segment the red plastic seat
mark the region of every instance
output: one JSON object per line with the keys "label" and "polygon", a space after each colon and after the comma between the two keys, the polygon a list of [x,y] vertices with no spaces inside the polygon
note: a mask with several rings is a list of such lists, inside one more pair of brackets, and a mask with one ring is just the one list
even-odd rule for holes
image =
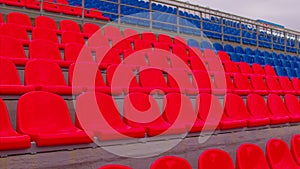
{"label": "red plastic seat", "polygon": [[224,115],[223,113],[223,109],[217,97],[213,95],[205,93],[201,93],[196,99],[196,109],[199,120],[200,119],[205,122],[205,126],[204,126],[203,130],[208,130],[213,131],[211,130],[216,130],[220,129],[220,122],[221,122]]}
{"label": "red plastic seat", "polygon": [[65,44],[70,43],[76,43],[85,44],[85,42],[83,34],[75,32],[71,32],[65,31],[67,32],[63,32],[62,35],[62,39],[61,43],[65,45]]}
{"label": "red plastic seat", "polygon": [[205,60],[201,58],[198,56],[191,56],[190,59],[190,68],[193,70],[208,71],[206,67],[205,66]]}
{"label": "red plastic seat", "polygon": [[96,32],[99,30],[100,30],[100,26],[96,25],[98,24],[88,23],[84,23],[83,25],[83,29],[82,33],[83,31],[84,36],[89,38],[90,37]]}
{"label": "red plastic seat", "polygon": [[158,42],[154,42],[153,45],[154,50],[158,50],[156,49],[167,51],[165,52],[170,52],[170,45],[167,43]]}
{"label": "red plastic seat", "polygon": [[[134,50],[130,49],[126,50],[125,50],[119,54],[123,54],[123,63],[124,65],[132,67],[137,68],[144,66],[147,66],[146,59],[146,53],[144,52],[135,52]],[[117,48],[113,48],[114,51]]]}
{"label": "red plastic seat", "polygon": [[227,52],[223,51],[218,51],[218,55],[220,59],[222,62],[229,61],[230,61],[230,57]]}
{"label": "red plastic seat", "polygon": [[172,38],[168,35],[164,34],[163,34],[159,34],[158,37],[158,42],[165,43],[169,44],[170,46],[173,42]]}
{"label": "red plastic seat", "polygon": [[267,161],[261,148],[256,145],[252,144],[244,144],[240,146],[239,147],[236,153],[236,168],[239,169],[255,169],[253,168],[259,169],[257,168],[264,169],[270,169],[270,168]]}
{"label": "red plastic seat", "polygon": [[7,23],[10,23],[19,25],[27,29],[28,30],[32,30],[32,24],[30,19],[28,15],[22,13],[14,12],[10,12],[7,16]]}
{"label": "red plastic seat", "polygon": [[68,107],[66,103],[63,98],[59,96],[52,93],[45,92],[39,91],[34,91],[36,92],[31,92],[24,95],[19,99],[17,110],[17,131],[21,133],[28,134],[31,138],[31,139],[37,143],[37,146],[56,146],[60,145],[79,144],[91,143],[92,141],[86,134],[84,131],[77,128],[73,125],[72,120],[69,113]]}
{"label": "red plastic seat", "polygon": [[2,13],[0,13],[0,24],[4,23],[4,21]]}
{"label": "red plastic seat", "polygon": [[273,77],[267,76],[266,79],[266,83],[269,89],[269,93],[278,94],[284,94],[284,92],[281,87],[277,77]]}
{"label": "red plastic seat", "polygon": [[34,23],[35,27],[40,27],[54,30],[54,31],[58,32],[57,24],[56,23],[52,18],[45,16],[37,16],[35,19]]}
{"label": "red plastic seat", "polygon": [[292,78],[292,83],[294,88],[297,92],[298,96],[300,93],[300,80],[297,78]]}
{"label": "red plastic seat", "polygon": [[111,49],[108,47],[101,47],[96,50],[96,62],[99,63],[100,63],[100,69],[106,69],[108,66],[116,64],[117,65],[121,63],[122,62],[120,57],[120,53],[117,50]]}
{"label": "red plastic seat", "polygon": [[200,156],[198,162],[198,169],[215,169],[219,168],[226,169],[234,169],[234,165],[230,156],[228,153],[222,150],[215,149],[211,149],[203,152]]}
{"label": "red plastic seat", "polygon": [[251,85],[253,89],[253,92],[261,95],[265,95],[269,93],[269,89],[266,84],[263,77],[261,76],[254,75],[250,76]]}
{"label": "red plastic seat", "polygon": [[65,81],[64,76],[61,69],[60,69],[59,65],[53,62],[45,60],[30,60],[26,65],[24,73],[25,78],[25,85],[31,85],[36,86],[37,90],[41,90],[55,93],[60,94],[71,95],[72,93],[72,87],[68,86],[67,85]]}
{"label": "red plastic seat", "polygon": [[186,41],[183,37],[179,36],[175,36],[173,39],[173,44],[180,46],[184,48],[186,48],[188,46]]}
{"label": "red plastic seat", "polygon": [[290,114],[290,115],[295,116],[299,116],[300,114],[300,106],[299,99],[294,95],[288,94],[284,96],[284,101],[285,105],[288,110]]}
{"label": "red plastic seat", "polygon": [[187,96],[177,93],[170,93],[165,96],[164,101],[163,116],[166,120],[169,123],[174,126],[174,125],[185,130],[192,133],[195,132],[200,132],[202,129],[204,125],[204,121],[198,118],[193,107],[193,105],[189,98]]}
{"label": "red plastic seat", "polygon": [[[108,67],[106,71],[106,80],[109,87],[114,88],[119,88],[126,93],[139,92],[146,93],[150,92],[148,90],[141,87],[137,81],[136,77],[131,67],[130,66],[118,65],[112,65]],[[118,71],[117,73],[115,72]]]}
{"label": "red plastic seat", "polygon": [[7,5],[15,6],[22,7],[24,6],[24,4],[18,0],[4,0],[3,2]]}
{"label": "red plastic seat", "polygon": [[5,104],[3,100],[0,97],[0,117],[1,115],[0,122],[0,143],[1,141],[0,147],[0,151],[7,150],[13,150],[30,148],[31,144],[30,141],[30,137],[27,135],[20,134],[15,131],[12,126],[10,120],[8,112]]}
{"label": "red plastic seat", "polygon": [[167,77],[168,81],[167,82],[168,86],[175,89],[178,89],[179,92],[184,93],[190,95],[195,95],[199,93],[199,90],[196,89],[193,82],[190,78],[189,76],[193,76],[187,72],[183,71],[180,69],[169,69]]}
{"label": "red plastic seat", "polygon": [[32,9],[36,9],[36,10],[40,9],[40,2],[37,0],[21,0],[22,4],[23,3],[26,8]]}
{"label": "red plastic seat", "polygon": [[240,73],[240,71],[236,63],[231,61],[227,61],[223,63],[224,67],[225,70],[227,74],[233,75],[239,73]]}
{"label": "red plastic seat", "polygon": [[85,17],[90,18],[95,18],[100,20],[109,21],[110,21],[110,18],[106,17],[102,15],[102,12],[97,9],[93,8],[88,9],[90,10],[85,10]]}
{"label": "red plastic seat", "polygon": [[61,20],[60,23],[60,30],[63,31],[71,31],[80,33],[81,32],[79,24],[77,22],[70,20]]}
{"label": "red plastic seat", "polygon": [[277,76],[277,75],[273,67],[269,65],[265,65],[264,68],[265,72],[267,76]]}
{"label": "red plastic seat", "polygon": [[69,67],[69,65],[73,62],[69,61],[63,61],[59,50],[58,45],[50,41],[39,39],[41,40],[35,40],[31,41],[29,49],[29,58],[32,59],[41,59],[48,60],[54,62],[58,64],[62,67]]}
{"label": "red plastic seat", "polygon": [[6,24],[4,24],[0,25],[0,34],[3,35],[15,38],[17,39],[25,45],[29,45],[29,38],[25,28],[16,24],[8,23]]}
{"label": "red plastic seat", "polygon": [[[81,89],[83,91],[92,91],[96,90],[98,92],[110,94],[121,94],[122,92],[121,88],[112,88],[106,85],[103,79],[101,72],[97,69],[98,67],[97,63],[91,62],[79,62],[81,63],[77,63],[78,68],[76,70],[76,77],[74,74],[75,69],[74,69],[76,65],[74,63],[70,65],[69,69],[68,80],[69,86],[73,86],[73,87]],[[97,70],[97,72],[89,72],[89,70]],[[73,79],[75,78],[80,78],[78,79]]]}
{"label": "red plastic seat", "polygon": [[[77,99],[76,103],[77,119],[77,125],[83,128],[88,132],[92,132],[92,135],[98,137],[100,141],[105,140],[111,140],[131,138],[141,138],[145,137],[145,130],[141,127],[132,127],[126,124],[122,119],[112,96],[102,93],[97,93],[90,92],[80,95]],[[91,100],[95,100],[96,110],[93,106],[93,101]],[[101,116],[98,114],[101,113]]]}
{"label": "red plastic seat", "polygon": [[253,71],[249,64],[245,62],[239,62],[238,64],[240,72],[243,74],[248,75],[252,75],[253,73]]}
{"label": "red plastic seat", "polygon": [[148,95],[149,94],[137,93],[130,93],[125,97],[124,102],[124,119],[126,123],[130,126],[135,127],[143,127],[149,137],[160,135],[171,134],[178,134],[184,132],[184,131],[176,126],[172,126],[170,123],[166,122],[160,112],[160,110],[157,103],[152,96]]}
{"label": "red plastic seat", "polygon": [[292,83],[288,77],[285,77],[281,76],[283,77],[278,77],[280,85],[282,89],[285,94],[297,94],[297,92],[294,88]]}
{"label": "red plastic seat", "polygon": [[174,45],[176,44],[172,45],[171,46],[173,55],[174,55],[181,59],[187,64],[188,62],[188,56],[186,47],[183,47],[179,45]]}
{"label": "red plastic seat", "polygon": [[291,140],[291,152],[294,158],[294,159],[299,166],[300,164],[300,153],[299,155],[300,151],[299,152],[300,148],[300,135],[298,134],[297,134],[293,136]]}
{"label": "red plastic seat", "polygon": [[[178,89],[170,88],[167,84],[164,78],[163,73],[161,70],[154,68],[145,68],[144,70],[143,66],[141,69],[140,67],[139,77],[141,86],[146,89],[150,92],[156,92],[160,93],[163,92],[167,93],[174,92],[179,92]],[[160,91],[158,91],[155,89],[162,90]]]}
{"label": "red plastic seat", "polygon": [[185,169],[192,169],[191,165],[189,163],[186,159],[180,157],[172,156],[164,156],[154,161],[150,167],[150,169],[172,169],[176,168]]}
{"label": "red plastic seat", "polygon": [[126,166],[114,164],[109,164],[111,165],[106,165],[99,168],[97,169],[133,169],[131,168]]}
{"label": "red plastic seat", "polygon": [[[229,118],[229,120],[236,121],[241,121],[239,122],[245,121],[248,123],[248,127],[251,127],[262,126],[270,124],[270,119],[267,117],[251,116],[248,111],[248,110],[245,105],[243,100],[240,96],[233,94],[227,94],[226,98],[225,107],[225,112],[226,114]],[[241,125],[240,127],[245,127]]]}
{"label": "red plastic seat", "polygon": [[148,62],[149,66],[159,68],[157,69],[165,70],[169,68],[170,68],[170,66],[168,62],[168,57],[167,53],[158,51],[154,51],[152,52],[147,52],[147,55],[146,53],[148,60]]}
{"label": "red plastic seat", "polygon": [[265,101],[263,97],[259,95],[255,94],[249,94],[247,98],[247,106],[250,114],[254,117],[270,118],[270,124],[281,124],[288,123],[290,120],[289,116],[286,115],[274,114],[271,113],[268,106]]}
{"label": "red plastic seat", "polygon": [[53,29],[51,29],[40,27],[35,27],[32,32],[32,40],[34,40],[41,39],[50,41],[54,43],[57,43],[58,45],[59,41],[56,33]]}
{"label": "red plastic seat", "polygon": [[221,91],[221,94],[227,93],[231,93],[235,91],[235,87],[230,76],[225,74],[221,72],[217,72],[215,73],[214,74],[214,86],[216,89]]}
{"label": "red plastic seat", "polygon": [[107,26],[103,28],[103,35],[112,40],[113,45],[117,44],[116,43],[122,39],[122,33],[121,35],[120,29],[119,29],[116,27],[111,26]]}
{"label": "red plastic seat", "polygon": [[253,62],[252,67],[253,73],[257,75],[265,76],[266,75],[265,71],[260,64],[254,63]]}
{"label": "red plastic seat", "polygon": [[127,38],[133,40],[140,39],[140,37],[138,31],[128,28],[123,31],[124,37],[125,38]]}
{"label": "red plastic seat", "polygon": [[69,2],[66,0],[56,0],[56,5],[58,5],[58,8],[65,14],[78,16],[82,16],[82,7],[74,6],[70,6]]}
{"label": "red plastic seat", "polygon": [[289,116],[290,118],[290,122],[299,122],[300,120],[300,114],[296,113],[297,112],[290,113],[287,108],[280,96],[274,94],[270,94],[269,96],[268,94],[268,105],[271,112],[273,114],[285,116]]}
{"label": "red plastic seat", "polygon": [[252,92],[253,92],[253,89],[249,80],[247,76],[240,74],[235,74],[234,77],[234,82],[235,90],[233,92],[239,95],[247,95]]}
{"label": "red plastic seat", "polygon": [[18,95],[26,93],[34,90],[35,88],[32,86],[26,86],[22,85],[16,68],[14,64],[10,61],[6,59],[0,58],[0,94],[9,95]]}
{"label": "red plastic seat", "polygon": [[21,43],[17,39],[10,37],[4,36],[0,36],[0,57],[8,59],[12,61],[17,65],[25,65],[28,60],[25,54],[24,49]]}
{"label": "red plastic seat", "polygon": [[62,12],[62,11],[56,3],[54,3],[54,0],[45,0],[43,3],[43,9],[46,11],[58,13]]}
{"label": "red plastic seat", "polygon": [[156,35],[154,33],[150,32],[143,32],[141,35],[141,39],[145,41],[156,42],[157,40]]}
{"label": "red plastic seat", "polygon": [[195,85],[198,89],[200,93],[210,93],[212,91],[213,85],[211,81],[210,77],[208,73],[203,71],[193,71],[194,79],[195,82],[193,83],[197,83]]}
{"label": "red plastic seat", "polygon": [[271,168],[274,169],[281,169],[285,168],[292,169],[299,169],[300,167],[294,160],[292,156],[288,146],[284,141],[277,139],[273,139],[269,140],[266,146],[266,157]]}
{"label": "red plastic seat", "polygon": [[64,50],[64,59],[65,61],[76,62],[79,56],[80,56],[80,61],[93,62],[94,62],[91,52],[91,51],[87,50],[89,49],[85,47],[81,44],[77,43],[69,43],[65,45]]}
{"label": "red plastic seat", "polygon": [[135,51],[144,50],[148,49],[150,51],[152,50],[152,46],[151,42],[142,40],[134,40],[134,49]]}

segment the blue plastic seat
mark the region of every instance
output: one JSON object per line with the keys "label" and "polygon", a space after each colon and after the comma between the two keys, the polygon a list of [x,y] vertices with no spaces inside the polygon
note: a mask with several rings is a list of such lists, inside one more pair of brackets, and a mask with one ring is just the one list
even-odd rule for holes
{"label": "blue plastic seat", "polygon": [[188,39],[187,42],[189,46],[194,47],[200,48],[199,42],[197,40],[193,39]]}
{"label": "blue plastic seat", "polygon": [[224,50],[222,44],[216,42],[212,44],[214,45],[213,46],[216,51],[223,51]]}
{"label": "blue plastic seat", "polygon": [[210,42],[203,40],[205,41],[201,41],[201,49],[213,49],[212,44]]}

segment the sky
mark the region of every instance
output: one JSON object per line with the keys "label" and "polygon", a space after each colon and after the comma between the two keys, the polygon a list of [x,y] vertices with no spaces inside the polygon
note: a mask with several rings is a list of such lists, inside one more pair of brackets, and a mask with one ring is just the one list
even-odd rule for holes
{"label": "sky", "polygon": [[180,0],[182,1],[191,3],[199,5],[204,7],[208,7],[212,9],[220,10],[220,11],[234,14],[256,20],[257,19],[263,19],[263,20],[279,24],[284,26],[287,28],[298,31],[300,32],[300,0]]}

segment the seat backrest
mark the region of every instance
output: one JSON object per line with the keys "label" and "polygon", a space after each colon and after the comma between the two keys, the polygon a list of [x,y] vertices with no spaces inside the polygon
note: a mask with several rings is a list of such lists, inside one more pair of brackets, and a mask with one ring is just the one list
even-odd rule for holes
{"label": "seat backrest", "polygon": [[295,168],[295,169],[300,167],[295,163],[288,146],[284,141],[277,139],[272,139],[270,140],[269,140],[266,146],[266,156],[270,166],[272,169]]}
{"label": "seat backrest", "polygon": [[236,89],[243,90],[251,90],[252,88],[251,83],[250,85],[250,81],[248,77],[248,76],[240,74],[235,74],[234,77],[234,84],[236,88]]}
{"label": "seat backrest", "polygon": [[197,116],[193,107],[193,105],[191,101],[187,96],[177,93],[170,93],[166,95],[164,99],[164,109],[163,116],[166,120],[168,122],[171,124],[176,125],[178,124],[184,126],[187,124],[192,124],[196,121],[197,117]]}
{"label": "seat backrest", "polygon": [[225,71],[228,73],[240,73],[239,69],[236,63],[234,62],[228,61],[223,63]]}
{"label": "seat backrest", "polygon": [[299,166],[300,162],[300,135],[298,134],[297,134],[293,136],[291,140],[291,152],[293,156],[295,161],[296,161]]}
{"label": "seat backrest", "polygon": [[54,43],[58,43],[59,41],[55,31],[52,29],[45,28],[41,27],[35,27],[32,32],[32,40],[42,39],[44,40],[48,40]]}
{"label": "seat backrest", "polygon": [[299,91],[300,89],[300,80],[297,78],[293,78],[292,81],[293,86],[295,90]]}
{"label": "seat backrest", "polygon": [[272,114],[277,115],[285,115],[285,116],[289,114],[289,113],[280,96],[279,96],[275,94],[269,94],[267,98],[267,100],[268,106]]}
{"label": "seat backrest", "polygon": [[269,90],[265,82],[263,77],[254,75],[253,75],[251,76],[250,77],[250,78],[253,89],[258,90]]}
{"label": "seat backrest", "polygon": [[80,33],[81,32],[79,24],[77,22],[70,20],[61,20],[60,23],[60,30],[63,31],[71,31]]}
{"label": "seat backrest", "polygon": [[277,75],[273,67],[269,65],[265,65],[264,68],[266,75],[274,76],[278,76]]}
{"label": "seat backrest", "polygon": [[74,128],[67,105],[63,98],[55,94],[47,92],[39,91],[35,91],[27,93],[21,96],[18,102],[17,111],[17,131],[24,133],[30,134],[45,133],[54,133],[58,130],[67,130],[71,128]]}
{"label": "seat backrest", "polygon": [[292,83],[288,77],[278,77],[281,88],[285,91],[288,90],[295,90],[292,84]]}
{"label": "seat backrest", "polygon": [[140,37],[138,31],[131,29],[127,28],[129,29],[125,29],[123,32],[124,36],[124,38],[127,38],[133,40],[140,39]]}
{"label": "seat backrest", "polygon": [[145,49],[152,50],[152,46],[151,42],[142,40],[134,40],[134,50],[137,51]]}
{"label": "seat backrest", "polygon": [[35,19],[34,23],[35,27],[40,27],[49,29],[58,30],[56,23],[54,20],[54,19],[51,18],[46,16],[37,16]]}
{"label": "seat backrest", "polygon": [[196,70],[207,71],[206,67],[205,66],[205,61],[200,58],[201,57],[196,56],[192,56],[191,58],[190,56],[190,66],[192,70]]}
{"label": "seat backrest", "polygon": [[167,80],[168,78],[167,82],[168,86],[172,88],[178,88],[182,90],[187,89],[195,89],[195,86],[193,84],[193,80],[191,80],[189,76],[193,76],[187,72],[183,71],[179,69],[171,69],[168,71]]}
{"label": "seat backrest", "polygon": [[218,55],[222,62],[223,61],[230,61],[230,57],[227,52],[223,51],[218,51]]}
{"label": "seat backrest", "polygon": [[117,37],[119,39],[123,38],[122,37],[122,35],[120,29],[116,28],[118,27],[111,26],[107,26],[103,28],[103,32],[104,36],[109,37]]}
{"label": "seat backrest", "polygon": [[0,34],[3,35],[13,37],[19,40],[29,40],[29,38],[25,28],[16,24],[8,23],[6,24],[4,24],[0,25]]}
{"label": "seat backrest", "polygon": [[194,86],[195,86],[200,89],[212,89],[213,87],[213,83],[212,85],[211,79],[209,75],[209,73],[202,71],[193,71],[194,78],[193,80]]}
{"label": "seat backrest", "polygon": [[139,72],[140,82],[141,86],[146,87],[154,88],[157,87],[166,88],[168,87],[163,75],[163,72],[161,70],[153,68],[152,68],[147,69],[146,67],[146,69]]}
{"label": "seat backrest", "polygon": [[252,144],[242,144],[238,149],[236,153],[236,169],[255,169],[253,168],[260,169],[270,169],[270,168],[267,161],[261,148],[256,145]]}
{"label": "seat backrest", "polygon": [[271,115],[271,113],[263,97],[257,94],[249,94],[247,97],[247,107],[249,111],[249,113],[253,116],[267,117]]}
{"label": "seat backrest", "polygon": [[6,136],[10,134],[11,133],[16,133],[13,128],[11,124],[8,111],[5,103],[2,99],[1,97],[0,99],[0,118],[1,116],[0,121],[0,137],[2,136]]}
{"label": "seat backrest", "polygon": [[12,61],[6,59],[0,58],[0,85],[21,85],[21,83],[16,67]]}
{"label": "seat backrest", "polygon": [[62,60],[62,58],[59,50],[58,45],[50,41],[39,39],[40,40],[35,40],[31,41],[29,48],[29,58],[34,59],[41,59],[58,60]]}
{"label": "seat backrest", "polygon": [[73,32],[65,31],[67,32],[63,32],[62,35],[62,42],[60,43],[64,44],[71,43],[76,43],[85,44],[85,41],[83,35],[81,33]]}
{"label": "seat backrest", "polygon": [[256,74],[261,75],[265,75],[266,74],[265,71],[260,64],[254,63],[252,65],[253,73]]}
{"label": "seat backrest", "polygon": [[1,12],[0,17],[0,24],[4,23],[4,20]]}
{"label": "seat backrest", "polygon": [[141,93],[130,93],[125,97],[124,102],[124,110],[123,108],[124,118],[125,122],[131,126],[136,127],[156,126],[166,122],[163,118],[160,111],[158,104],[154,98],[150,95]]}
{"label": "seat backrest", "polygon": [[50,61],[44,60],[32,60],[28,62],[27,63],[24,72],[25,76],[24,80],[26,85],[59,85],[66,86],[66,84],[63,73],[58,64],[55,63]]}
{"label": "seat backrest", "polygon": [[151,52],[147,52],[146,57],[147,55],[148,61],[149,66],[155,67],[161,69],[171,68],[170,67],[170,66],[168,62],[168,54],[166,52],[155,51]]}
{"label": "seat backrest", "polygon": [[277,77],[273,77],[267,76],[266,79],[266,83],[269,89],[272,90],[282,90],[281,86],[280,85]]}
{"label": "seat backrest", "polygon": [[141,35],[141,39],[147,41],[153,42],[157,42],[157,38],[155,34],[151,32],[143,32]]}
{"label": "seat backrest", "polygon": [[16,39],[12,37],[2,36],[0,36],[0,55],[1,57],[14,58],[26,58],[25,52],[21,42]]}
{"label": "seat backrest", "polygon": [[253,71],[249,64],[245,62],[241,62],[238,64],[240,72],[246,74],[253,74]]}
{"label": "seat backrest", "polygon": [[180,58],[187,63],[188,54],[187,53],[186,47],[183,47],[179,45],[172,45],[172,53]]}
{"label": "seat backrest", "polygon": [[[64,52],[64,60],[69,61],[73,61],[75,62],[80,54],[80,53],[86,58],[84,59],[88,61],[90,60],[91,62],[93,59],[91,54],[86,53],[83,51],[81,50],[83,50],[84,46],[82,44],[78,43],[69,43],[65,45]],[[84,53],[82,53],[80,52],[82,52]]]}
{"label": "seat backrest", "polygon": [[[124,66],[112,65],[108,67],[106,71],[106,81],[108,86],[117,85],[116,87],[129,87],[127,88],[134,87],[140,87],[132,69],[128,66]],[[118,74],[118,75],[115,74],[116,70]],[[117,82],[112,82],[115,80]],[[122,75],[127,75],[125,76]],[[127,78],[132,78],[130,79]]]}
{"label": "seat backrest", "polygon": [[234,165],[230,156],[228,153],[222,150],[216,149],[211,149],[203,152],[200,156],[198,162],[198,169],[214,169],[218,168],[227,169],[234,169]]}
{"label": "seat backrest", "polygon": [[224,108],[226,113],[229,117],[236,118],[242,118],[246,119],[251,117],[247,109],[243,100],[239,95],[233,94],[227,94],[226,97],[225,104]]}
{"label": "seat backrest", "polygon": [[171,37],[169,35],[165,34],[159,34],[158,37],[158,42],[165,43],[166,43],[170,45],[174,42],[173,41]]}
{"label": "seat backrest", "polygon": [[286,106],[289,112],[295,114],[299,114],[300,112],[300,105],[299,100],[295,95],[287,94],[284,97],[285,106]]}
{"label": "seat backrest", "polygon": [[205,93],[201,93],[201,94],[197,96],[196,103],[196,109],[198,117],[199,118],[205,121],[208,121],[208,117],[211,117],[209,118],[213,120],[209,122],[212,124],[214,124],[217,126],[222,116],[223,112],[223,108],[220,102],[216,96],[209,94]]}
{"label": "seat backrest", "polygon": [[32,27],[32,24],[30,19],[28,15],[22,13],[14,12],[10,12],[7,16],[7,23],[12,23],[17,24],[21,26],[30,27]]}
{"label": "seat backrest", "polygon": [[172,156],[164,156],[160,158],[153,162],[150,168],[151,169],[171,169],[175,168],[188,169],[192,169],[191,165],[189,163],[186,159],[180,157]]}
{"label": "seat backrest", "polygon": [[97,25],[92,23],[87,23],[83,24],[83,33],[87,34],[92,35],[99,30],[100,30],[100,26]]}

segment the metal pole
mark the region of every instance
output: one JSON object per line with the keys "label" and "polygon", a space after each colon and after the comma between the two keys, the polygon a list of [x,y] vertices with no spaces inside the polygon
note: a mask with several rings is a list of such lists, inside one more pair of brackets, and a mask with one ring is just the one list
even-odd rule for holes
{"label": "metal pole", "polygon": [[86,1],[82,0],[82,24],[84,24],[84,20],[85,16],[84,18],[85,5],[84,2]]}
{"label": "metal pole", "polygon": [[43,13],[43,0],[41,0],[40,3],[40,14],[42,17]]}

